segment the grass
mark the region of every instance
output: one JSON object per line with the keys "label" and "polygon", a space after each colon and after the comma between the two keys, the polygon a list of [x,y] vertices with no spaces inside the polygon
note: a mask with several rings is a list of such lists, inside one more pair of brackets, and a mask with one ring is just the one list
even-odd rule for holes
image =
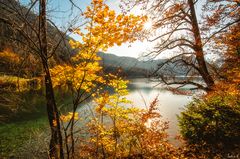
{"label": "grass", "polygon": [[48,129],[47,117],[44,117],[40,118],[28,121],[24,121],[7,124],[2,124],[0,127],[0,158],[8,157],[13,156],[18,156],[16,155],[21,153],[21,151],[22,147],[27,144],[27,143],[34,134],[36,132],[41,132],[46,131],[46,129]]}
{"label": "grass", "polygon": [[[6,88],[10,85],[10,89],[7,91],[3,91],[0,97],[2,100],[2,104],[0,100],[0,117],[3,116],[3,122],[0,118],[0,158],[11,158],[11,155],[15,157],[21,155],[26,152],[27,153],[31,153],[31,150],[28,151],[28,149],[42,149],[41,144],[47,140],[49,136],[48,131],[49,129],[46,110],[46,104],[44,92],[44,88],[39,90],[16,91],[17,85],[19,83],[23,85],[25,90],[29,85],[30,79],[20,78],[13,76],[0,75],[0,86],[7,86],[1,88]],[[70,108],[69,106],[72,102],[71,94],[68,92],[63,92],[55,89],[55,94],[57,105],[61,108],[61,112],[68,112]],[[38,141],[38,134],[43,141]]]}

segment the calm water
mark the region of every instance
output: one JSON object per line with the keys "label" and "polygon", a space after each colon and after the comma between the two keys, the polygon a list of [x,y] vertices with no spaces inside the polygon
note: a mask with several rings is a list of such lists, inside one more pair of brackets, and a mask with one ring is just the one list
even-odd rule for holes
{"label": "calm water", "polygon": [[[159,82],[148,81],[150,80],[142,78],[140,79],[134,79],[130,80],[129,87],[128,86],[129,94],[126,98],[132,101],[134,106],[145,108],[149,106],[151,102],[152,101],[158,96],[159,103],[158,104],[158,109],[159,109],[162,116],[165,121],[169,121],[169,130],[168,128],[169,139],[172,143],[177,144],[179,143],[174,139],[178,133],[179,128],[178,130],[177,116],[175,115],[179,114],[183,107],[187,104],[192,100],[192,97],[190,96],[173,94],[172,92],[167,90],[163,88],[163,85],[160,85],[156,86]],[[84,106],[79,109],[79,112],[88,111],[90,107]],[[87,104],[88,106],[92,105],[91,102]]]}
{"label": "calm water", "polygon": [[159,105],[158,107],[161,113],[162,117],[166,120],[170,122],[168,131],[169,135],[169,140],[173,142],[177,142],[174,139],[178,132],[177,116],[175,115],[179,114],[183,107],[187,104],[192,100],[192,97],[190,96],[173,94],[172,92],[164,89],[162,85],[155,86],[159,83],[157,82],[153,82],[146,79],[135,79],[130,81],[129,90],[130,94],[128,95],[128,99],[129,99],[136,105],[141,107],[146,108],[146,105],[149,106],[150,102],[158,95]]}
{"label": "calm water", "polygon": [[[190,102],[192,98],[191,96],[179,95],[174,94],[171,92],[164,89],[162,85],[158,85],[157,87],[152,87],[159,83],[155,82],[151,82],[146,79],[135,79],[130,81],[129,88],[129,95],[126,97],[130,100],[133,101],[133,105],[144,108],[146,108],[155,97],[158,96],[159,103],[158,107],[162,115],[165,120],[170,122],[168,131],[169,139],[173,144],[178,145],[178,142],[174,138],[178,133],[177,119],[176,115],[180,113],[181,109],[185,105]],[[32,136],[32,131],[36,130],[37,131],[41,130],[39,128],[43,127],[48,124],[45,113],[42,118],[36,119],[29,119],[29,123],[24,121],[19,123],[18,122],[14,122],[10,124],[0,125],[0,137],[2,140],[0,143],[0,156],[1,154],[1,144],[3,143],[10,146],[3,150],[2,153],[6,153],[8,154],[17,148],[13,146],[21,147],[26,141],[31,140],[28,136]],[[82,113],[86,112],[87,115],[92,115],[89,110],[90,107],[84,105],[77,110]],[[88,105],[92,105],[90,101]]]}

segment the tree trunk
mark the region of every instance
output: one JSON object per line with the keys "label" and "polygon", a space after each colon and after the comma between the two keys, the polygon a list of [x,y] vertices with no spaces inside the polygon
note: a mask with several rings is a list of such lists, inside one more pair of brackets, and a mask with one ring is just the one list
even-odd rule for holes
{"label": "tree trunk", "polygon": [[208,71],[206,63],[204,58],[203,47],[201,39],[200,31],[198,26],[197,19],[195,11],[194,4],[193,0],[188,0],[188,4],[190,8],[191,16],[192,17],[191,22],[192,26],[192,30],[194,34],[195,41],[195,45],[196,59],[199,65],[199,70],[200,74],[202,77],[204,81],[207,85],[207,87],[210,91],[214,83],[213,78],[211,76]]}
{"label": "tree trunk", "polygon": [[51,130],[51,136],[49,148],[49,154],[50,158],[61,159],[65,158],[64,157],[63,153],[62,138],[60,126],[59,115],[56,104],[54,94],[48,63],[48,57],[47,59],[48,54],[47,41],[47,34],[46,29],[47,31],[46,14],[46,0],[40,0],[39,9],[39,24],[40,44],[40,54],[43,66],[44,67],[45,79],[46,94],[47,110],[49,123]]}

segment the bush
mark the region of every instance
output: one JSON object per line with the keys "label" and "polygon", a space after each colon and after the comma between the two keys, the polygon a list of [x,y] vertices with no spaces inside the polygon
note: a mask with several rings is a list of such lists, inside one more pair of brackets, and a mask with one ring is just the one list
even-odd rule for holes
{"label": "bush", "polygon": [[132,107],[127,108],[119,103],[115,103],[116,101],[120,101],[125,103],[127,101],[124,97],[116,98],[115,102],[113,102],[116,95],[111,95],[113,96],[109,96],[109,102],[114,105],[102,105],[106,98],[100,101],[99,105],[96,108],[96,117],[89,123],[87,127],[90,138],[83,138],[82,141],[87,141],[79,144],[79,150],[80,158],[89,158],[89,156],[96,158],[160,158],[169,159],[176,158],[178,153],[174,146],[169,143],[167,139],[167,135],[166,131],[168,127],[168,122],[164,122],[157,107],[157,98],[154,99],[147,110],[140,109]]}
{"label": "bush", "polygon": [[214,157],[218,154],[222,155],[226,155],[235,151],[239,151],[240,145],[240,107],[239,94],[230,92],[219,92],[217,93],[212,93],[206,97],[202,99],[196,99],[186,107],[184,111],[180,114],[179,118],[179,122],[180,130],[182,137],[187,141],[188,147],[189,145],[193,151],[200,153],[205,153],[212,154]]}

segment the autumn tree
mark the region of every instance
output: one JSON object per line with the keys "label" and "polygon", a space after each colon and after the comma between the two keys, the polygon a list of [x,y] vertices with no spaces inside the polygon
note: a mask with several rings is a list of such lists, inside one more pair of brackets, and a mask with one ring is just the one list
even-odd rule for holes
{"label": "autumn tree", "polygon": [[83,158],[90,156],[97,158],[172,158],[177,157],[177,150],[171,145],[167,139],[166,129],[168,128],[168,123],[163,120],[158,109],[157,110],[158,102],[157,97],[150,103],[149,108],[146,104],[147,109],[142,109],[135,106],[131,106],[132,102],[125,97],[128,93],[127,89],[127,82],[121,79],[111,81],[110,85],[114,85],[114,94],[109,94],[109,92],[105,92],[104,94],[99,94],[99,96],[96,100],[95,114],[92,118],[88,125],[87,130],[90,134],[90,138],[82,138],[86,142],[79,145],[80,156]]}
{"label": "autumn tree", "polygon": [[[222,2],[214,1],[207,1],[207,3],[220,3],[217,5],[213,5],[210,12],[211,16],[211,20],[208,15],[209,21],[216,21],[221,20],[226,22],[218,25],[214,24],[200,23],[202,20],[198,14],[199,10],[195,10],[202,5],[199,1],[190,0],[176,1],[167,0],[153,1],[148,1],[142,0],[135,3],[131,1],[125,2],[128,6],[140,5],[150,16],[153,26],[151,31],[153,34],[148,35],[148,40],[156,44],[152,51],[148,52],[143,56],[153,59],[164,53],[173,53],[164,63],[160,64],[154,73],[155,77],[160,78],[165,83],[169,85],[179,84],[183,86],[187,84],[195,85],[198,88],[206,90],[211,90],[214,84],[214,80],[217,74],[211,68],[206,60],[206,55],[212,53],[208,49],[217,46],[210,42],[219,32],[226,31],[231,26],[239,21],[239,17],[232,18],[231,15],[233,15],[232,11],[239,12],[238,1],[226,1]],[[212,25],[215,26],[216,30],[213,29],[209,32],[204,31],[203,28],[208,28]],[[205,84],[203,84],[193,78],[194,77],[200,77]],[[183,74],[184,72],[184,78],[177,78],[178,73]],[[173,69],[169,70],[167,65],[171,65]],[[222,12],[223,8],[228,13]],[[216,27],[220,26],[220,30]],[[221,8],[216,7],[221,5]],[[134,5],[130,3],[134,3]]]}
{"label": "autumn tree", "polygon": [[205,158],[215,158],[213,157],[225,158],[231,154],[237,153],[239,150],[240,142],[238,138],[240,136],[238,128],[240,114],[239,113],[240,105],[239,101],[240,93],[239,87],[240,83],[240,73],[239,39],[240,35],[239,24],[239,16],[240,10],[238,1],[234,1],[230,3],[226,1],[208,1],[204,7],[204,12],[203,16],[205,21],[206,26],[201,28],[203,31],[211,36],[205,39],[205,44],[210,43],[213,47],[209,47],[208,50],[218,55],[221,59],[221,63],[215,71],[218,77],[218,81],[213,88],[213,91],[207,93],[206,95],[199,99],[195,99],[192,103],[188,105],[179,117],[179,123],[182,136],[187,142],[188,147],[187,154],[192,152],[197,156],[202,156]]}
{"label": "autumn tree", "polygon": [[110,74],[105,74],[99,62],[101,59],[97,53],[101,50],[105,50],[115,45],[120,45],[125,42],[134,42],[136,39],[133,33],[141,31],[143,24],[146,20],[146,17],[118,14],[113,10],[111,10],[102,0],[93,0],[90,7],[89,5],[83,15],[86,22],[83,28],[73,28],[70,30],[82,40],[78,41],[70,40],[69,42],[72,48],[79,50],[71,59],[70,62],[63,65],[58,65],[51,69],[51,73],[54,87],[67,88],[72,94],[72,102],[71,106],[72,108],[70,114],[62,115],[61,118],[63,122],[67,122],[66,126],[63,127],[65,139],[64,144],[66,148],[66,153],[68,157],[74,158],[76,141],[75,140],[75,132],[82,131],[75,129],[78,114],[77,109],[82,106],[85,101],[90,98],[95,98],[98,93],[102,95],[104,88],[111,85],[114,89],[117,85],[118,78],[114,75]]}
{"label": "autumn tree", "polygon": [[238,24],[231,27],[228,32],[222,33],[214,41],[218,43],[219,47],[223,47],[224,55],[223,53],[224,62],[220,68],[219,71],[220,80],[215,85],[212,91],[207,93],[206,95],[199,99],[194,99],[194,101],[187,106],[186,106],[184,111],[180,113],[179,119],[179,123],[182,137],[187,141],[187,148],[185,149],[187,154],[191,154],[197,156],[202,156],[205,158],[209,158],[215,157],[226,158],[230,154],[238,153],[240,145],[239,135],[239,128],[235,125],[239,125],[240,113],[239,115],[240,105],[239,101],[240,95],[240,66],[239,68],[240,59],[238,51],[239,45],[239,29]]}
{"label": "autumn tree", "polygon": [[[214,47],[209,48],[208,52],[209,51],[218,55],[222,60],[223,65],[221,65],[221,68],[225,68],[225,70],[219,69],[218,72],[219,76],[225,78],[222,75],[231,70],[235,67],[236,69],[239,62],[239,32],[240,18],[239,14],[240,14],[239,2],[237,1],[230,2],[224,1],[207,1],[203,8],[204,12],[203,17],[205,26],[201,28],[205,33],[211,35],[210,37],[206,38],[206,44],[207,42],[214,46]],[[226,68],[227,66],[228,70]],[[229,75],[228,78],[230,77]]]}
{"label": "autumn tree", "polygon": [[[57,158],[63,158],[63,152],[61,132],[60,126],[59,119],[58,109],[56,105],[52,84],[50,72],[50,61],[55,57],[56,53],[62,45],[66,39],[62,38],[49,38],[49,25],[51,22],[52,26],[56,26],[49,20],[47,20],[46,5],[46,0],[35,1],[31,1],[28,7],[24,7],[19,3],[12,0],[7,1],[0,1],[1,11],[1,16],[0,21],[3,26],[4,24],[5,31],[10,32],[7,36],[4,32],[3,34],[5,39],[12,43],[16,46],[24,46],[20,48],[22,48],[28,55],[26,56],[32,55],[39,60],[38,64],[43,68],[44,79],[45,85],[45,95],[47,104],[46,106],[48,115],[49,123],[51,130],[51,136],[49,148],[49,156]],[[56,27],[57,33],[55,33],[58,37],[62,37],[64,33],[60,31]],[[37,5],[39,10],[35,13],[39,15],[37,16],[33,12]]]}
{"label": "autumn tree", "polygon": [[[40,60],[43,67],[46,95],[48,117],[51,130],[51,137],[49,151],[49,157],[64,158],[60,122],[59,111],[56,104],[53,87],[60,86],[67,86],[73,92],[73,112],[68,125],[64,128],[64,132],[67,133],[68,128],[70,128],[70,134],[65,134],[66,140],[67,144],[69,135],[71,139],[71,148],[66,144],[66,150],[69,158],[69,153],[72,152],[72,158],[74,154],[74,144],[73,127],[75,123],[74,119],[76,110],[81,102],[92,96],[92,92],[96,91],[98,87],[108,82],[101,76],[105,76],[101,72],[101,67],[98,62],[100,59],[96,54],[100,49],[105,50],[115,44],[119,45],[128,41],[133,42],[135,39],[132,33],[135,32],[140,31],[145,18],[138,16],[128,15],[118,15],[100,0],[101,1],[94,0],[91,7],[88,7],[86,12],[82,14],[86,20],[85,31],[88,33],[84,34],[78,29],[66,29],[72,31],[77,34],[82,38],[82,42],[70,41],[71,46],[80,50],[78,54],[76,54],[68,64],[56,66],[50,70],[51,66],[49,64],[50,59],[54,56],[60,44],[65,42],[65,39],[61,38],[54,45],[49,45],[48,29],[47,25],[50,25],[50,23],[56,27],[53,22],[47,19],[46,7],[46,1],[42,0],[38,1],[33,1],[28,8],[21,8],[17,2],[10,1],[6,2],[1,0],[1,8],[7,16],[1,16],[1,22],[7,25],[15,31],[19,37],[11,36],[11,40],[28,45],[27,50],[28,49],[35,53]],[[36,23],[29,18],[29,14],[32,14],[31,10],[37,6],[39,5],[38,15],[36,18]],[[12,21],[12,15],[11,12],[17,15],[16,20]],[[71,1],[68,1],[74,6],[77,5]],[[62,38],[64,33],[60,31],[59,32]],[[53,84],[52,81],[52,75],[53,77]]]}
{"label": "autumn tree", "polygon": [[[1,10],[3,10],[2,14],[7,14],[2,16],[1,17],[1,23],[5,24],[16,33],[8,37],[10,40],[27,46],[26,50],[30,50],[35,54],[36,54],[40,61],[42,65],[45,78],[45,94],[47,105],[46,107],[48,115],[49,123],[51,130],[51,136],[49,148],[49,153],[51,157],[63,158],[62,140],[58,112],[55,100],[49,69],[49,61],[51,57],[55,52],[55,48],[53,52],[48,51],[47,29],[46,8],[46,0],[40,0],[38,4],[36,3],[39,1],[33,1],[28,8],[21,7],[19,3],[14,1],[1,1]],[[39,9],[38,16],[35,16],[36,20],[38,24],[33,22],[29,16],[29,14],[33,14],[31,10],[37,5],[39,5]],[[53,124],[55,120],[58,124]],[[18,17],[12,17],[16,15]],[[53,47],[57,47],[56,45]]]}

